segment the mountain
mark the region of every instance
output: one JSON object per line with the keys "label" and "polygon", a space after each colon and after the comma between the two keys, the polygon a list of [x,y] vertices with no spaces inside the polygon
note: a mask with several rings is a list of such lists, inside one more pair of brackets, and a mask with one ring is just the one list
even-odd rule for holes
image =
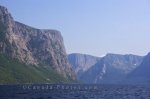
{"label": "mountain", "polygon": [[72,64],[74,70],[79,80],[80,80],[80,75],[81,77],[86,70],[87,72],[87,70],[98,62],[99,59],[100,61],[100,58],[98,57],[93,56],[89,55],[76,53],[73,53],[68,55],[68,59],[70,63],[71,64]]}
{"label": "mountain", "polygon": [[149,84],[150,82],[150,53],[148,53],[144,58],[142,62],[139,66],[140,67],[138,67],[132,72],[128,75],[126,81],[127,83],[136,84]]}
{"label": "mountain", "polygon": [[[14,21],[11,15],[7,10],[5,7],[0,6],[0,53],[2,57],[0,57],[9,61],[14,62],[14,64],[18,64],[18,67],[15,67],[17,65],[11,65],[14,66],[13,68],[22,68],[25,64],[25,71],[35,71],[30,73],[30,74],[36,72],[35,75],[38,72],[44,73],[45,77],[41,78],[48,81],[53,78],[51,75],[51,72],[56,72],[52,74],[56,74],[65,79],[70,80],[75,80],[76,78],[71,66],[70,65],[68,61],[65,49],[63,42],[63,39],[60,32],[56,30],[41,29],[37,29],[23,24],[18,22]],[[12,70],[8,67],[10,66],[12,68],[10,63],[8,61],[8,64],[0,64],[1,70],[2,73],[3,71],[3,75],[10,73],[11,76],[10,79],[15,79],[17,83],[18,82],[20,82],[15,78],[17,78],[14,74],[17,72]],[[21,70],[17,76],[19,75],[20,78],[22,78],[23,71],[22,73]],[[28,77],[31,75],[26,75],[24,76]],[[51,77],[52,78],[48,78],[50,75]],[[11,71],[6,71],[9,69]],[[4,80],[8,78],[3,78]],[[39,69],[43,68],[42,69],[42,70]],[[32,74],[32,75],[36,76],[33,74]]]}
{"label": "mountain", "polygon": [[89,64],[88,66],[83,64],[82,66],[80,65],[78,65],[85,62],[82,60],[86,60],[86,58],[84,57],[82,57],[83,59],[77,62],[76,62],[76,61],[78,57],[74,55],[74,57],[70,58],[70,54],[69,57],[68,56],[70,62],[73,66],[75,71],[76,71],[76,68],[80,68],[81,71],[83,67],[84,68],[88,68],[85,70],[81,72],[83,73],[79,75],[77,71],[76,73],[79,80],[80,81],[84,83],[96,83],[113,84],[120,83],[123,79],[124,78],[131,72],[136,68],[137,68],[142,61],[143,57],[142,56],[138,56],[129,54],[129,55],[111,54],[107,54],[106,56],[99,58],[93,56],[89,58],[88,63],[91,59],[93,62],[93,64]]}

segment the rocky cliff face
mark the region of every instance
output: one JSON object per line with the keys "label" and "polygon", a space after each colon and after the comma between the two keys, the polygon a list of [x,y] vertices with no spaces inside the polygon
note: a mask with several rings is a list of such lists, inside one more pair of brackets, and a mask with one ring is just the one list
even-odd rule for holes
{"label": "rocky cliff face", "polygon": [[79,80],[80,80],[80,75],[81,77],[86,70],[87,72],[87,70],[98,62],[99,59],[100,61],[100,58],[98,57],[93,56],[84,54],[74,53],[73,54],[69,54],[68,57],[68,59],[71,65],[72,65],[75,72]]}
{"label": "rocky cliff face", "polygon": [[132,54],[127,55],[113,54],[108,54],[104,57],[103,57],[101,61],[102,61],[101,63],[103,64],[99,65],[104,68],[105,65],[105,73],[103,73],[103,75],[98,76],[96,75],[95,79],[95,83],[109,83],[107,84],[112,83],[114,84],[119,83],[123,83],[122,80],[131,72],[136,68],[137,68],[142,61],[143,57],[135,55],[130,55]]}
{"label": "rocky cliff face", "polygon": [[13,19],[5,7],[0,6],[0,53],[2,53],[12,58],[14,58],[18,60],[23,63],[27,64],[31,64],[37,66],[46,66],[44,67],[50,66],[54,69],[60,74],[67,78],[75,79],[75,76],[67,59],[65,48],[63,43],[63,39],[59,31],[55,30],[42,30],[31,27],[15,21]]}
{"label": "rocky cliff face", "polygon": [[129,74],[128,75],[126,81],[127,83],[136,84],[149,84],[150,82],[150,53],[148,53],[144,58],[142,62],[134,71]]}
{"label": "rocky cliff face", "polygon": [[[113,84],[120,83],[126,75],[127,75],[131,72],[136,68],[137,68],[142,61],[143,57],[134,55],[127,55],[111,54],[107,54],[107,55],[101,58],[93,57],[95,56],[90,57],[86,63],[90,62],[89,63],[87,66],[85,63],[86,57],[82,57],[81,59],[76,56],[74,54],[74,57],[70,57],[70,54],[69,56],[69,60],[72,65],[75,67],[75,72],[77,68],[81,68],[79,69],[82,70],[82,73],[78,74],[78,72],[76,72],[78,77],[79,80],[84,83],[102,83]],[[83,56],[82,54],[80,55],[80,54],[77,56]],[[83,68],[85,68],[87,69],[83,71]],[[80,59],[80,61],[77,61],[78,58],[78,60]],[[85,56],[89,56],[87,55],[86,55]],[[90,64],[91,63],[93,64]],[[80,65],[81,64],[83,65]]]}
{"label": "rocky cliff face", "polygon": [[119,70],[121,72],[126,74],[130,72],[136,68],[137,67],[138,67],[141,62],[142,62],[143,58],[144,57],[130,54],[125,55],[115,54],[107,54],[104,58],[104,62],[109,66],[114,68],[115,69]]}

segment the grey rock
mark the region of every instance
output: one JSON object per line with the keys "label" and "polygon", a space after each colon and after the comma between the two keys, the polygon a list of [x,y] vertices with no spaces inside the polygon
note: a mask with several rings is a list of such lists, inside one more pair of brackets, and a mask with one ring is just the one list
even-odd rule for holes
{"label": "grey rock", "polygon": [[50,66],[58,72],[58,73],[63,75],[64,77],[74,79],[76,78],[71,66],[70,65],[68,61],[65,49],[63,42],[63,39],[60,32],[56,30],[38,29],[28,26],[18,22],[14,21],[12,17],[9,13],[5,7],[0,6],[0,27],[2,28],[1,30],[0,37],[1,35],[0,46],[0,52],[18,60],[26,64],[31,64],[37,66],[37,67],[42,65],[46,66]]}
{"label": "grey rock", "polygon": [[150,53],[148,53],[144,58],[142,62],[139,66],[140,67],[137,67],[134,71],[129,74],[128,75],[126,79],[126,83],[133,84],[149,84],[150,82]]}
{"label": "grey rock", "polygon": [[[133,55],[129,54],[128,55],[112,54],[111,55],[110,53],[105,56],[100,58],[98,57],[90,56],[91,57],[87,59],[87,55],[89,57],[89,56],[90,55],[74,54],[72,56],[72,54],[68,56],[70,63],[72,64],[77,75],[78,80],[84,83],[99,83],[110,84],[114,84],[121,83],[122,80],[131,72],[136,68],[138,67],[141,62],[142,62],[143,58],[142,56]],[[80,69],[81,72],[79,72]],[[85,69],[86,67],[86,71]],[[78,69],[79,67],[79,70]]]}
{"label": "grey rock", "polygon": [[68,59],[70,63],[73,67],[73,69],[75,72],[79,80],[82,80],[80,78],[83,74],[85,72],[99,61],[97,60],[100,60],[100,57],[97,57],[89,55],[76,53],[73,53],[68,55]]}

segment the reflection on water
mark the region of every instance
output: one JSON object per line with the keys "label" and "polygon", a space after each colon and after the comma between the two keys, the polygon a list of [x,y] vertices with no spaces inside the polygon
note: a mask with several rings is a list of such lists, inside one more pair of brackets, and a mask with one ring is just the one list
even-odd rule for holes
{"label": "reflection on water", "polygon": [[141,86],[125,85],[94,85],[86,84],[27,84],[23,85],[1,85],[0,88],[0,99],[150,99],[150,86],[145,86],[139,85]]}

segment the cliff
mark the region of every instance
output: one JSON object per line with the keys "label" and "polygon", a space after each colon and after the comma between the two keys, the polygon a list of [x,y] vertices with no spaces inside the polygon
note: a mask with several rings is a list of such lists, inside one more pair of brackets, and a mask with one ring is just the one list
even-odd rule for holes
{"label": "cliff", "polygon": [[88,55],[82,54],[72,54],[68,55],[69,60],[72,65],[75,72],[79,81],[85,83],[93,83],[100,84],[98,83],[109,84],[118,84],[125,83],[121,81],[130,73],[138,67],[141,62],[142,62],[143,58],[142,56],[133,55],[129,54],[125,55],[115,54],[110,54],[110,53],[103,57],[101,57],[101,58]]}
{"label": "cliff", "polygon": [[89,55],[76,53],[73,53],[68,55],[68,59],[70,63],[73,67],[73,71],[74,70],[76,74],[78,79],[80,80],[80,78],[83,74],[83,73],[96,64],[101,58],[99,57],[97,57]]}
{"label": "cliff", "polygon": [[67,79],[71,79],[75,80],[75,74],[74,74],[70,65],[67,58],[65,48],[63,43],[63,39],[60,32],[56,30],[38,29],[28,26],[18,22],[14,21],[12,17],[5,7],[0,6],[0,53],[6,55],[6,56],[16,60],[27,65],[32,65],[38,67],[36,68],[43,66],[43,67],[48,69],[50,67],[58,73]]}
{"label": "cliff", "polygon": [[134,71],[129,74],[128,75],[126,78],[126,82],[129,84],[149,84],[150,82],[150,53],[148,53],[144,58],[142,62]]}

